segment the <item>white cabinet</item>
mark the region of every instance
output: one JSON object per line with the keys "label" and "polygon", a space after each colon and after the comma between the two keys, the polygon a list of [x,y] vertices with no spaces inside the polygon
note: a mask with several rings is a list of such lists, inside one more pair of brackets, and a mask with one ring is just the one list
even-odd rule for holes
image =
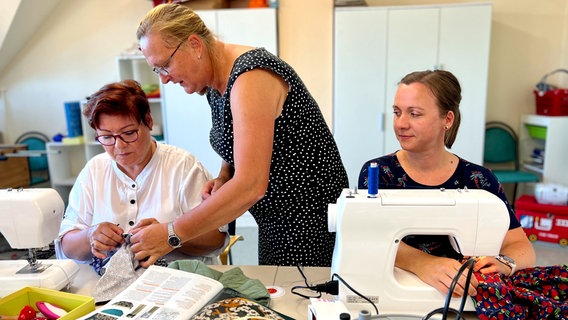
{"label": "white cabinet", "polygon": [[[197,94],[187,94],[179,85],[171,84],[162,85],[162,97],[164,111],[165,135],[167,143],[178,146],[196,155],[214,177],[219,171],[221,164],[221,159],[212,149],[209,142],[209,134],[211,127],[211,117],[210,108],[205,97]],[[276,9],[272,8],[261,9],[232,9],[206,10],[197,12],[211,30],[218,36],[221,41],[266,48],[270,52],[277,54],[277,32]]]}
{"label": "white cabinet", "polygon": [[[524,168],[541,174],[543,183],[557,183],[563,185],[568,186],[568,176],[566,173],[568,166],[566,162],[568,158],[568,143],[566,143],[566,137],[568,137],[568,116],[523,115],[521,118],[521,124],[519,132],[519,151],[521,163]],[[544,150],[544,157],[542,163],[536,163],[531,156],[535,149]]]}
{"label": "white cabinet", "polygon": [[59,193],[65,203],[67,203],[69,191],[73,185],[78,174],[84,166],[86,162],[85,151],[85,144],[64,144],[60,142],[48,142],[46,146],[51,187]]}
{"label": "white cabinet", "polygon": [[429,69],[442,69],[450,71],[458,78],[462,87],[462,101],[460,105],[462,120],[456,141],[451,151],[470,161],[481,164],[483,151],[491,20],[491,3],[382,7],[339,7],[335,9],[334,80],[334,134],[349,176],[350,186],[356,185],[360,168],[366,160],[398,150],[400,146],[394,135],[392,105],[397,86],[402,77],[410,72]]}

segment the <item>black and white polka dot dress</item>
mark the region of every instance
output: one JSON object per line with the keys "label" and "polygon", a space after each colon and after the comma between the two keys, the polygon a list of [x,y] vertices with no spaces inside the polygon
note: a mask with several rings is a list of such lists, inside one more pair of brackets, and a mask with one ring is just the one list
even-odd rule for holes
{"label": "black and white polka dot dress", "polygon": [[228,82],[226,93],[222,97],[217,90],[209,90],[207,97],[212,109],[212,128],[210,134],[210,141],[213,148],[227,163],[234,165],[233,146],[233,120],[230,107],[230,97],[232,86],[239,75],[256,68],[268,69],[280,76],[290,87],[281,116],[275,120],[275,132],[268,190],[263,198],[249,209],[259,227],[259,264],[265,265],[310,266],[331,266],[335,235],[327,230],[327,208],[329,203],[335,203],[343,188],[348,188],[347,176],[335,142],[316,102],[294,70],[286,63],[264,49],[258,48],[244,54],[236,60]]}

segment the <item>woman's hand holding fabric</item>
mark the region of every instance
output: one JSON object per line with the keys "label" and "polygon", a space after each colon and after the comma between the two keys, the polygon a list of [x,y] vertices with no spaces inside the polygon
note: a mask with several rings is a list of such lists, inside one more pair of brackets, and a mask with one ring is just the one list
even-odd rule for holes
{"label": "woman's hand holding fabric", "polygon": [[487,256],[481,256],[476,258],[476,261],[474,267],[474,271],[479,272],[483,274],[487,274],[497,272],[501,273],[508,276],[511,272],[511,268],[508,266],[498,261],[495,257]]}
{"label": "woman's hand holding fabric", "polygon": [[143,224],[142,220],[136,227],[131,230],[132,235],[131,239],[131,249],[137,259],[142,267],[147,268],[155,263],[160,258],[172,251],[172,247],[168,243],[167,223],[157,223],[145,224],[147,221]]}
{"label": "woman's hand holding fabric", "polygon": [[[428,259],[424,259],[421,263],[421,267],[415,272],[420,279],[436,289],[446,296],[452,283],[462,265],[459,261],[453,259],[442,257],[429,256]],[[475,296],[477,292],[476,289],[478,283],[476,278],[472,276],[467,290],[464,290],[467,279],[467,270],[465,270],[459,278],[453,292],[453,297],[460,297],[464,295],[464,292],[471,296]]]}
{"label": "woman's hand holding fabric", "polygon": [[125,240],[122,236],[123,232],[124,232],[122,228],[113,223],[107,222],[102,222],[102,223],[92,226],[88,229],[87,233],[87,237],[89,241],[91,248],[91,253],[96,257],[102,259],[106,258],[108,252],[114,250],[118,247],[123,244]]}

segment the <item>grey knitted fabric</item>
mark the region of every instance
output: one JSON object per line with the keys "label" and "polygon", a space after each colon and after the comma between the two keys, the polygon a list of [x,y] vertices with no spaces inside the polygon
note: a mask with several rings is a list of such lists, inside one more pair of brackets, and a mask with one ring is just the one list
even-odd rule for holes
{"label": "grey knitted fabric", "polygon": [[134,259],[134,255],[131,250],[129,244],[124,244],[110,259],[105,267],[106,269],[104,273],[97,283],[93,292],[93,296],[97,304],[109,301],[125,289],[137,279],[146,269],[144,268],[138,267],[138,261]]}

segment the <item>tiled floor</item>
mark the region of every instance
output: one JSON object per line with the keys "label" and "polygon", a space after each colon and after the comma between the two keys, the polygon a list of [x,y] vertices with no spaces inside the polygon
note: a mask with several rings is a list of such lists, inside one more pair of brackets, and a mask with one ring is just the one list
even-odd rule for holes
{"label": "tiled floor", "polygon": [[568,265],[568,247],[561,247],[559,244],[538,241],[533,243],[535,250],[537,258],[536,265],[540,266],[561,265]]}

